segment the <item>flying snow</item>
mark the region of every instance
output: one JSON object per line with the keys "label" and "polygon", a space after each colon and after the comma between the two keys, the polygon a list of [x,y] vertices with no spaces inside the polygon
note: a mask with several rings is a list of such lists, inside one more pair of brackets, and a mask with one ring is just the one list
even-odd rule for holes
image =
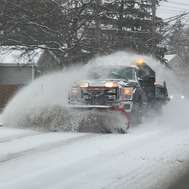
{"label": "flying snow", "polygon": [[[68,95],[72,85],[76,80],[84,78],[88,70],[92,69],[93,65],[115,65],[130,64],[138,59],[142,59],[151,67],[156,71],[157,83],[161,84],[166,80],[168,91],[175,88],[176,78],[172,72],[166,68],[156,60],[151,57],[147,56],[140,56],[136,54],[132,53],[122,52],[118,52],[105,56],[98,57],[91,60],[84,66],[76,66],[68,69],[61,72],[53,73],[43,76],[35,80],[17,92],[17,93],[9,102],[3,112],[3,122],[5,126],[16,127],[30,127],[39,128],[45,125],[47,130],[58,130],[57,125],[59,125],[59,129],[65,131],[76,131],[78,128],[78,124],[82,122],[80,119],[80,111],[70,111],[67,105]],[[169,102],[167,106],[164,110],[164,114],[160,117],[162,118],[153,119],[151,123],[153,125],[171,125],[176,127],[183,124],[189,123],[189,120],[185,112],[187,113],[189,109],[187,105],[189,101],[185,101],[185,104],[181,103],[175,103]],[[184,113],[183,111],[181,117],[179,109],[183,109],[184,106]],[[89,116],[87,112],[84,116]],[[91,124],[96,121],[92,120]],[[184,123],[183,118],[185,121]]]}

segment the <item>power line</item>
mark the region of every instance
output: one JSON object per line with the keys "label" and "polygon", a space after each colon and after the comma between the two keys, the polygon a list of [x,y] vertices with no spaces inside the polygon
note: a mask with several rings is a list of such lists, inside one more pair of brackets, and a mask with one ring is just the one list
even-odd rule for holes
{"label": "power line", "polygon": [[157,12],[163,11],[169,13],[174,12],[176,14],[175,12],[179,13],[183,13],[189,11],[189,10],[178,10],[174,9],[176,10],[172,9],[170,10],[166,9],[162,9]]}
{"label": "power line", "polygon": [[168,3],[173,4],[180,5],[189,6],[189,4],[188,3],[184,3],[173,1],[168,1]]}
{"label": "power line", "polygon": [[167,14],[175,15],[175,10],[174,12],[170,12],[163,10],[159,11],[158,12],[158,13],[162,13]]}
{"label": "power line", "polygon": [[[162,7],[172,8],[176,9],[180,9],[183,10],[183,8],[179,7],[171,6],[166,5],[162,5]],[[184,8],[184,11],[185,10],[189,10],[189,8]]]}
{"label": "power line", "polygon": [[[189,14],[189,12],[187,12],[185,13],[171,17],[167,18],[163,20],[164,22],[169,23],[183,17]],[[167,21],[166,22],[166,20],[167,20]]]}
{"label": "power line", "polygon": [[[169,0],[165,2],[162,2],[158,8],[157,12],[162,15],[166,15],[167,12],[167,18],[163,20],[167,20],[174,19],[172,20],[180,19],[178,18],[181,14],[182,15],[181,18],[187,15],[186,13],[189,11],[189,4],[185,3],[176,2],[176,1]],[[172,15],[175,14],[175,16],[173,16],[173,19],[171,15]],[[172,7],[171,4],[174,4]]]}

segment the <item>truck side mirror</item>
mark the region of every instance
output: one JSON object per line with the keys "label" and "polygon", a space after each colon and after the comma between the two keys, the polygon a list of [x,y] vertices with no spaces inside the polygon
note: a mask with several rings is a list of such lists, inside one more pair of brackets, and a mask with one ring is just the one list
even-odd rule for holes
{"label": "truck side mirror", "polygon": [[164,80],[163,85],[166,89],[166,82]]}

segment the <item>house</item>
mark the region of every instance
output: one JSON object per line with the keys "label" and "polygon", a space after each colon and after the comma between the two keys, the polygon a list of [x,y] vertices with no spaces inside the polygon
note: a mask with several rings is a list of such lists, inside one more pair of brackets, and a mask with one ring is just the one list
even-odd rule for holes
{"label": "house", "polygon": [[175,78],[175,83],[174,83],[176,87],[177,91],[183,91],[185,93],[189,94],[189,90],[186,89],[186,83],[188,83],[189,79],[189,69],[187,65],[183,60],[182,62],[182,59],[176,54],[172,54],[168,55],[165,55],[165,59],[167,60],[167,64],[169,68],[173,71],[174,74],[176,79]]}
{"label": "house", "polygon": [[184,71],[185,70],[187,66],[186,65],[182,60],[177,54],[168,54],[170,55],[165,55],[165,57],[164,57],[167,61],[168,66],[176,72]]}
{"label": "house", "polygon": [[58,70],[60,69],[60,63],[57,57],[51,52],[40,48],[28,50],[25,48],[21,46],[3,46],[1,47],[0,48],[0,108],[1,110],[14,93],[21,87],[31,82],[32,81],[36,78],[48,72]]}

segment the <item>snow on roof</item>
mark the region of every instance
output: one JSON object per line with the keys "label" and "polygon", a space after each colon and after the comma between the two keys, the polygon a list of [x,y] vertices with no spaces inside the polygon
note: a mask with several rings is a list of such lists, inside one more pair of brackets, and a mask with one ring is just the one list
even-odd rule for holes
{"label": "snow on roof", "polygon": [[175,56],[178,56],[175,54],[171,54],[169,55],[165,55],[165,57],[163,58],[167,59],[168,62],[172,60]]}
{"label": "snow on roof", "polygon": [[27,64],[32,63],[36,64],[41,56],[44,50],[39,48],[37,49],[27,50],[26,48],[19,46],[3,46],[1,47],[0,48],[0,64]]}
{"label": "snow on roof", "polygon": [[169,55],[165,55],[165,60],[166,58],[169,63],[174,57],[177,57],[179,59],[179,63],[180,61],[183,65],[187,66],[187,64],[176,54],[171,54]]}

